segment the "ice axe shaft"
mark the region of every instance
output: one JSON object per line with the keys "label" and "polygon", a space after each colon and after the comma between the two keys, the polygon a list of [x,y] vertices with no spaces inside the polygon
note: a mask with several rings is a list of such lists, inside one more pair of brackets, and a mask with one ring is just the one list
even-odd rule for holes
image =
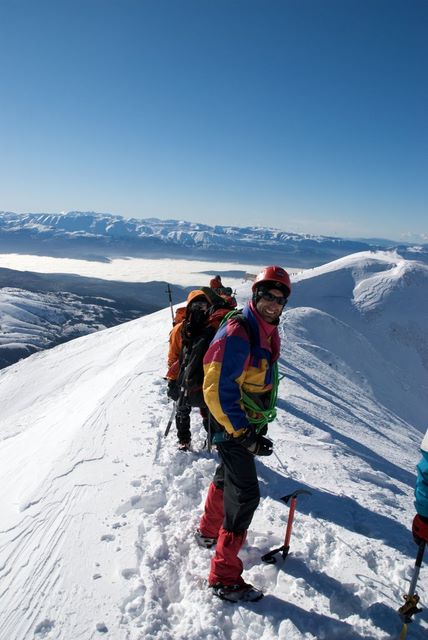
{"label": "ice axe shaft", "polygon": [[294,496],[291,498],[289,516],[288,518],[285,536],[283,554],[284,559],[288,553],[294,517],[295,510],[296,508],[297,496]]}
{"label": "ice axe shaft", "polygon": [[311,491],[300,489],[292,493],[282,497],[281,499],[286,505],[290,499],[290,508],[285,535],[284,544],[280,547],[272,550],[262,556],[262,561],[268,563],[274,564],[276,561],[275,555],[281,551],[284,560],[287,556],[289,551],[291,535],[293,523],[297,500],[297,497],[302,494],[311,495]]}
{"label": "ice axe shaft", "polygon": [[422,609],[418,608],[419,598],[416,592],[416,587],[422,563],[426,544],[423,540],[419,545],[419,546],[412,578],[410,585],[408,594],[404,595],[405,604],[401,606],[398,610],[400,617],[403,622],[403,626],[400,635],[400,640],[404,640],[407,635],[408,624],[412,622],[412,616],[422,611]]}
{"label": "ice axe shaft", "polygon": [[417,558],[416,558],[414,571],[408,594],[410,596],[414,595],[421,567],[425,549],[426,543],[422,541],[418,549]]}
{"label": "ice axe shaft", "polygon": [[176,413],[176,402],[173,402],[173,407],[164,433],[164,437],[167,437],[171,428],[174,417]]}

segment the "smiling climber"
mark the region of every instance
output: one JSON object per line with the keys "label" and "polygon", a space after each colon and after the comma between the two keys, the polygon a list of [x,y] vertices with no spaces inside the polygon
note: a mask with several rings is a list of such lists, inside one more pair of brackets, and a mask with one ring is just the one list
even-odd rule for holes
{"label": "smiling climber", "polygon": [[255,601],[263,597],[262,591],[245,582],[242,577],[243,565],[238,554],[245,541],[246,533],[259,502],[260,494],[254,456],[268,456],[272,454],[273,442],[265,437],[268,422],[274,420],[278,383],[277,363],[280,353],[279,321],[291,291],[289,274],[280,266],[268,266],[256,278],[252,287],[252,298],[240,313],[236,313],[219,328],[204,358],[204,399],[210,414],[210,422],[220,459],[220,463],[208,491],[203,515],[195,535],[199,545],[209,548],[216,546],[207,583],[215,595],[229,601]]}

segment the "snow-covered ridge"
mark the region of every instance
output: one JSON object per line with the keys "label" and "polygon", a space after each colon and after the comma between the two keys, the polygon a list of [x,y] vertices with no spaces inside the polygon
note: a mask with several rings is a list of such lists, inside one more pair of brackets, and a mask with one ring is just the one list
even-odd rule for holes
{"label": "snow-covered ridge", "polygon": [[[400,624],[396,611],[408,586],[416,550],[410,534],[416,464],[425,409],[428,369],[423,360],[424,344],[418,332],[426,328],[428,275],[426,266],[393,255],[366,252],[294,277],[292,297],[280,325],[282,340],[278,417],[268,430],[275,443],[275,455],[257,461],[262,497],[242,553],[246,579],[265,590],[265,599],[257,605],[229,605],[213,599],[205,584],[212,552],[198,548],[192,537],[217,460],[201,448],[204,437],[198,412],[192,414],[194,454],[177,452],[173,431],[166,440],[162,434],[172,408],[165,395],[164,375],[170,318],[168,309],[108,330],[87,336],[33,356],[0,372],[0,598],[0,638],[19,640],[94,640],[104,635],[112,640],[331,640],[385,640],[399,636]],[[300,487],[313,493],[298,502],[289,555],[285,564],[262,565],[260,555],[282,544],[288,510],[278,498]],[[410,629],[412,640],[423,640],[427,633],[427,566],[422,567],[418,590],[424,609]],[[241,304],[250,294],[249,283],[238,291]]]}
{"label": "snow-covered ridge", "polygon": [[[350,371],[357,371],[362,385],[368,385],[376,398],[387,405],[396,413],[415,424],[422,430],[426,424],[426,399],[428,395],[428,336],[426,330],[428,318],[428,266],[420,262],[405,260],[395,252],[365,252],[349,256],[315,269],[304,272],[295,276],[296,286],[291,304],[295,306],[316,309],[311,334],[316,336],[316,342],[333,352],[339,350],[342,360],[348,362]],[[320,312],[327,315],[336,324],[325,327],[326,317],[319,317]],[[297,331],[302,331],[305,323],[297,323]],[[343,331],[337,325],[338,321],[343,324]],[[353,360],[355,353],[358,360]],[[387,376],[388,386],[384,381]]]}

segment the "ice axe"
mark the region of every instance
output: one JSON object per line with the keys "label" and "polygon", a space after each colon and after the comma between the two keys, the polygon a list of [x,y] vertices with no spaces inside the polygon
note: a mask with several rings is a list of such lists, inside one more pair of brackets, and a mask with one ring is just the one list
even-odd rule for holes
{"label": "ice axe", "polygon": [[286,505],[290,499],[290,509],[287,524],[284,543],[281,547],[272,550],[261,557],[261,560],[266,563],[272,564],[276,564],[276,559],[274,556],[281,551],[283,559],[287,557],[289,550],[292,527],[297,500],[297,497],[304,494],[309,495],[313,495],[310,491],[303,489],[299,489],[291,494],[286,495],[280,498]]}
{"label": "ice axe", "polygon": [[405,604],[399,608],[398,612],[403,623],[399,639],[403,640],[407,637],[408,624],[412,622],[412,616],[423,611],[417,606],[420,599],[416,592],[416,586],[420,571],[424,554],[426,544],[424,540],[419,545],[413,574],[408,594],[404,595]]}

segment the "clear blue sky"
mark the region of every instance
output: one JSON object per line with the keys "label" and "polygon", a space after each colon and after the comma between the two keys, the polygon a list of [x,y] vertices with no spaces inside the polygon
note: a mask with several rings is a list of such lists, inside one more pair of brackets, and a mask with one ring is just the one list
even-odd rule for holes
{"label": "clear blue sky", "polygon": [[428,234],[428,0],[0,0],[0,209],[19,212],[85,210],[116,213],[129,217],[178,218],[208,223],[275,226],[289,231],[398,239],[407,234]]}

